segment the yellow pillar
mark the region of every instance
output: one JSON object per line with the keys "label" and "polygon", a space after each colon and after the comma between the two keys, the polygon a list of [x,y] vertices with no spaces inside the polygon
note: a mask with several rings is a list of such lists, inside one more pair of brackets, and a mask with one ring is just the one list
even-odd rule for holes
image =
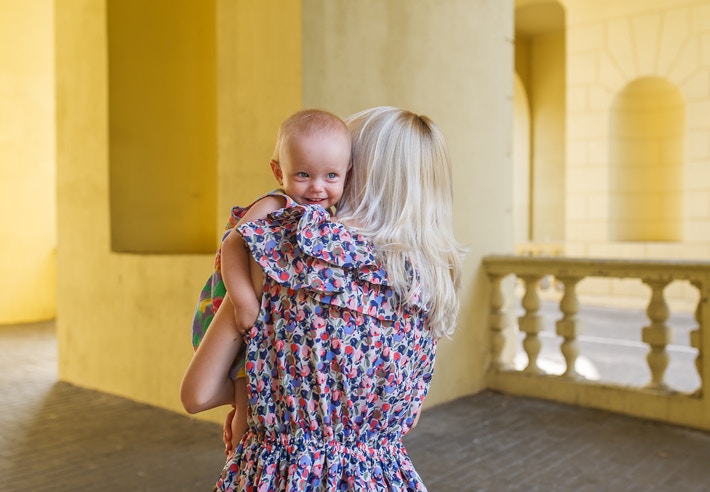
{"label": "yellow pillar", "polygon": [[[57,326],[60,379],[177,411],[183,411],[178,396],[179,383],[192,353],[190,326],[198,293],[212,269],[216,239],[230,206],[252,200],[262,184],[274,185],[267,166],[278,125],[283,117],[300,106],[300,63],[291,57],[300,51],[300,2],[285,2],[287,9],[254,3],[219,0],[191,12],[197,3],[170,8],[170,2],[160,4],[165,11],[163,21],[177,27],[197,17],[208,26],[204,44],[175,42],[182,47],[169,55],[177,59],[159,61],[166,70],[178,70],[181,63],[196,63],[188,48],[201,49],[205,58],[214,58],[215,74],[202,74],[201,87],[194,96],[203,101],[213,98],[214,130],[192,135],[197,140],[185,143],[176,138],[176,130],[190,124],[191,107],[205,118],[210,108],[193,108],[185,82],[165,79],[165,89],[176,105],[174,117],[182,121],[165,122],[163,118],[170,105],[159,106],[154,114],[146,108],[123,108],[111,117],[114,106],[130,102],[133,95],[145,105],[154,79],[140,85],[140,70],[112,63],[126,63],[140,46],[126,46],[133,15],[137,24],[155,18],[154,12],[143,10],[139,3],[117,5],[95,0],[64,0],[56,5],[58,223],[59,227],[58,316]],[[212,247],[209,252],[185,254],[154,249],[155,242],[148,242],[151,252],[118,252],[111,246],[118,206],[124,221],[143,219],[141,207],[132,206],[132,198],[146,199],[144,187],[135,198],[126,186],[116,202],[110,193],[142,173],[163,176],[174,162],[175,148],[191,148],[204,158],[180,159],[176,170],[184,176],[210,168],[217,178],[200,183],[209,203],[196,220],[212,226],[207,235]],[[150,118],[152,128],[145,129],[169,149],[161,156],[146,135],[126,133],[134,118]],[[180,209],[194,198],[157,180],[154,186]],[[151,29],[143,29],[144,45],[156,46],[171,28],[165,25],[152,31],[157,38],[150,39]],[[129,154],[141,159],[140,169],[125,170]],[[225,413],[220,410],[204,416],[220,422]],[[130,71],[137,79],[134,93],[128,88]],[[137,54],[139,67],[146,67],[145,53]],[[264,33],[277,33],[278,41],[259,41],[269,37]],[[183,35],[195,26],[174,30],[174,35]],[[184,227],[200,229],[201,225],[185,220]],[[152,216],[157,228],[165,227],[160,217]],[[110,48],[129,50],[118,57]],[[124,234],[123,239],[135,239],[134,231]],[[113,80],[124,86],[110,88]],[[224,188],[238,181],[239,188]],[[212,76],[216,84],[203,83]],[[192,138],[189,131],[180,138]],[[174,237],[165,243],[175,244]]]}
{"label": "yellow pillar", "polygon": [[251,0],[217,0],[218,102],[217,110],[219,150],[218,168],[219,182],[218,215],[223,222],[234,203],[246,204],[258,194],[269,191],[277,186],[269,166],[279,124],[292,113],[302,108],[302,69],[301,0],[287,0],[276,2],[255,2]]}
{"label": "yellow pillar", "polygon": [[56,312],[55,261],[56,235],[55,178],[54,169],[54,74],[52,41],[53,37],[53,3],[46,0],[30,0],[19,2],[12,0],[0,0],[0,122],[0,244],[0,324],[29,322],[54,318]]}

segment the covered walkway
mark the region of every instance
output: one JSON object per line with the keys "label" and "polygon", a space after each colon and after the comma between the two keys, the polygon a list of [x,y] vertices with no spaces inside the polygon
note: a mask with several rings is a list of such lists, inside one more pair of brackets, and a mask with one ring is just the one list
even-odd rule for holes
{"label": "covered walkway", "polygon": [[[405,441],[416,466],[431,492],[468,491],[640,491],[706,491],[710,484],[710,434],[607,413],[536,400],[485,392],[425,411],[416,430]],[[53,322],[33,325],[0,327],[0,490],[5,492],[45,490],[56,491],[209,491],[223,462],[219,426],[110,395],[75,387],[56,380],[56,347]]]}

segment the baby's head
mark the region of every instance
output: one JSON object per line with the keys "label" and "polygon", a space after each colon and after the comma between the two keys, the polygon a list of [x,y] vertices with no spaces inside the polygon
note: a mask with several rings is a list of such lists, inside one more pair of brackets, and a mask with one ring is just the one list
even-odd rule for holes
{"label": "baby's head", "polygon": [[351,146],[350,133],[343,120],[328,112],[315,109],[307,109],[296,113],[283,122],[278,132],[277,140],[271,162],[271,167],[275,177],[287,195],[300,204],[317,204],[327,209],[335,205],[342,196],[351,161]]}

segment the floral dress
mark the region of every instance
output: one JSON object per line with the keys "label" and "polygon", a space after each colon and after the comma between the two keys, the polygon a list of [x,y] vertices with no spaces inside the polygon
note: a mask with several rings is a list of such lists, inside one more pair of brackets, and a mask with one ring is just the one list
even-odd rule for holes
{"label": "floral dress", "polygon": [[[265,219],[237,227],[266,275],[260,312],[257,322],[246,335],[246,367],[249,408],[248,427],[232,459],[227,461],[217,485],[217,490],[260,491],[426,491],[403,445],[401,437],[411,429],[428,390],[433,371],[436,340],[426,328],[427,308],[416,293],[407,305],[402,304],[389,286],[371,244],[361,236],[350,232],[319,207],[298,205],[277,211]],[[414,283],[418,276],[409,269]]]}

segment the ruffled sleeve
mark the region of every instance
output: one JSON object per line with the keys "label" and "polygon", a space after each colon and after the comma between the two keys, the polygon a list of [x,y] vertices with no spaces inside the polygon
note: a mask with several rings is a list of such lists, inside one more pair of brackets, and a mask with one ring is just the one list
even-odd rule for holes
{"label": "ruffled sleeve", "polygon": [[257,263],[262,267],[268,279],[294,290],[304,290],[321,302],[337,306],[382,319],[396,320],[398,310],[426,310],[418,294],[409,300],[405,309],[389,286],[386,273],[376,255],[372,243],[357,233],[351,233],[343,224],[332,220],[327,212],[319,206],[298,205],[276,211],[265,219],[243,224],[236,229],[243,237]]}

